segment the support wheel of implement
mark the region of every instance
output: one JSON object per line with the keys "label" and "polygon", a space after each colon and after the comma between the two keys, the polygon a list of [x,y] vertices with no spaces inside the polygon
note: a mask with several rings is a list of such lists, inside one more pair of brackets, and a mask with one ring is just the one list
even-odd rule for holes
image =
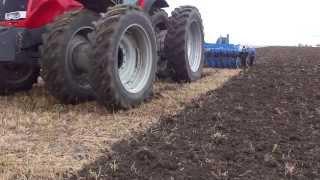
{"label": "support wheel of implement", "polygon": [[157,63],[156,40],[154,29],[149,17],[142,11],[136,7],[125,5],[118,5],[109,9],[107,13],[97,22],[96,29],[96,44],[94,50],[94,59],[92,68],[91,81],[92,85],[96,91],[98,101],[105,106],[112,108],[117,108],[128,109],[134,107],[150,97],[152,93],[153,84],[155,77]]}
{"label": "support wheel of implement", "polygon": [[249,59],[247,55],[246,57],[242,57],[241,60],[241,64],[240,68],[246,69],[248,65],[247,66],[248,62],[248,58]]}
{"label": "support wheel of implement", "polygon": [[190,6],[183,6],[172,11],[172,15],[169,20],[169,26],[168,31],[165,42],[165,47],[166,57],[168,58],[169,66],[171,66],[174,71],[173,75],[173,79],[180,81],[184,81],[191,82],[200,79],[203,70],[204,60],[204,51],[203,47],[204,41],[203,26],[201,16],[197,8]]}
{"label": "support wheel of implement", "polygon": [[241,57],[237,57],[235,61],[235,67],[236,69],[240,69],[242,66],[242,58]]}
{"label": "support wheel of implement", "polygon": [[72,104],[93,99],[94,99],[94,93],[89,82],[89,74],[92,49],[93,23],[100,17],[96,14],[88,10],[75,10],[77,11],[68,12],[57,18],[53,24],[48,27],[48,32],[43,35],[43,44],[41,51],[42,76],[46,83],[47,88],[51,94],[62,102],[67,104],[71,103]]}
{"label": "support wheel of implement", "polygon": [[254,65],[255,60],[255,56],[251,56],[249,57],[248,58],[248,66],[251,67]]}
{"label": "support wheel of implement", "polygon": [[37,79],[39,75],[39,69],[38,65],[33,64],[33,62],[29,62],[31,63],[23,64],[10,64],[8,63],[4,64],[0,64],[0,95],[7,95],[15,92],[22,91],[26,91],[32,89],[33,84],[37,82]]}

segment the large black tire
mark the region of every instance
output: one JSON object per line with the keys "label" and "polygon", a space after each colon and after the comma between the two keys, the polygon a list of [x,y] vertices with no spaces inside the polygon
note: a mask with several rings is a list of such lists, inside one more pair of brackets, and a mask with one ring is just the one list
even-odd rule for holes
{"label": "large black tire", "polygon": [[157,8],[154,8],[151,13],[151,18],[156,34],[157,45],[158,57],[158,61],[157,74],[158,78],[162,79],[170,77],[171,73],[170,74],[170,69],[168,68],[168,64],[167,60],[165,56],[165,40],[167,33],[169,21],[168,14],[165,10]]}
{"label": "large black tire", "polygon": [[[168,31],[165,42],[165,48],[166,56],[168,59],[169,65],[174,71],[173,76],[172,74],[174,80],[191,82],[200,79],[203,70],[204,60],[204,48],[203,50],[204,39],[203,26],[201,16],[197,8],[190,6],[184,6],[175,9],[172,13],[172,15],[169,19],[169,26]],[[191,56],[189,55],[188,50],[188,46],[190,51]]]}
{"label": "large black tire", "polygon": [[0,95],[7,95],[20,91],[27,91],[31,89],[32,89],[33,84],[37,82],[37,77],[38,79],[40,69],[39,66],[30,62],[31,63],[23,64],[0,64]]}
{"label": "large black tire", "polygon": [[[41,48],[41,54],[42,76],[46,83],[46,87],[51,94],[63,103],[72,104],[94,99],[94,93],[89,82],[89,72],[86,73],[79,71],[72,65],[75,60],[73,60],[74,56],[69,54],[72,41],[76,32],[83,32],[83,38],[89,41],[90,27],[94,30],[93,22],[97,20],[100,17],[95,13],[88,10],[78,10],[69,12],[57,18],[47,29],[49,30],[43,35],[43,45]],[[81,56],[88,56],[90,59],[90,52],[89,50]],[[85,27],[89,29],[80,30]],[[75,47],[72,51],[74,51]]]}
{"label": "large black tire", "polygon": [[[97,22],[96,29],[96,44],[94,50],[94,57],[92,73],[91,77],[92,85],[96,91],[98,102],[110,108],[123,109],[128,109],[136,106],[148,99],[149,99],[152,94],[153,84],[155,77],[157,63],[156,40],[154,29],[149,17],[143,11],[132,6],[124,5],[118,5],[109,9],[109,11]],[[131,81],[127,83],[126,78],[131,78],[131,76],[121,76],[121,68],[125,67],[132,62],[141,68],[137,73],[142,73],[144,78],[143,77],[140,83],[135,77],[134,73],[128,73],[132,75],[132,88],[136,83],[138,88],[135,92],[129,88]],[[127,59],[123,57],[130,57],[129,53],[125,56],[121,56],[125,48],[121,48],[121,44],[127,42],[128,39],[136,41],[135,52],[140,54],[136,54],[135,58]],[[142,70],[139,63],[146,64],[146,71]],[[145,56],[148,52],[150,56]],[[138,59],[142,62],[137,63]]]}
{"label": "large black tire", "polygon": [[169,22],[168,14],[165,10],[157,8],[156,8],[152,10],[151,15],[151,19],[156,32],[156,33],[162,31],[167,30]]}
{"label": "large black tire", "polygon": [[168,22],[168,14],[163,9],[159,9],[155,8],[151,13],[151,17],[152,23],[154,27],[156,35],[157,45],[157,49],[159,58],[163,60],[164,58],[165,60],[164,53],[164,42],[167,32],[169,20]]}

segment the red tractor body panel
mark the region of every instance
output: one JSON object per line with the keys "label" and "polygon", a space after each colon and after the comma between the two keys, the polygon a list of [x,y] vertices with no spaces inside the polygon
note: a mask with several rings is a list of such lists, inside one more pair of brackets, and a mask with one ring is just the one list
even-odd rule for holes
{"label": "red tractor body panel", "polygon": [[[51,22],[58,16],[62,14],[67,11],[75,9],[79,9],[84,8],[82,4],[76,0],[28,0],[26,11],[27,17],[23,19],[17,20],[0,20],[0,26],[23,28],[31,29],[43,27]],[[153,4],[157,4],[160,7],[168,7],[167,1],[163,0],[137,0],[137,5],[149,12]]]}
{"label": "red tractor body panel", "polygon": [[146,7],[145,6],[145,0],[138,0],[138,5],[142,8]]}
{"label": "red tractor body panel", "polygon": [[[12,63],[20,61],[28,61],[27,49],[36,49],[42,42],[41,35],[49,29],[46,29],[47,25],[54,21],[54,19],[65,12],[77,9],[89,8],[83,2],[95,4],[96,2],[104,3],[100,0],[25,0],[11,0],[1,1],[0,5],[0,62],[8,62]],[[155,5],[160,8],[169,6],[165,0],[137,0],[131,2],[142,8],[148,13],[152,8]]]}
{"label": "red tractor body panel", "polygon": [[19,20],[1,21],[0,22],[0,26],[19,27],[26,28],[30,29],[43,27],[51,22],[58,16],[62,14],[67,11],[74,9],[79,9],[83,8],[82,4],[74,0],[29,0],[27,8],[27,15],[26,19]]}

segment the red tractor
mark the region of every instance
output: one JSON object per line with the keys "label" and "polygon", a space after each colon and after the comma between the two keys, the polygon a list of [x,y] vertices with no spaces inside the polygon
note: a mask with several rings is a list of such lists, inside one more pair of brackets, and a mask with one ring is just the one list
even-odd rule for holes
{"label": "red tractor", "polygon": [[157,73],[168,72],[172,78],[178,81],[195,81],[201,77],[204,62],[203,49],[204,38],[202,21],[199,11],[193,6],[183,6],[175,9],[170,18],[162,8],[168,7],[168,3],[164,0],[43,0],[0,0],[0,94],[4,95],[18,91],[31,89],[40,74],[44,80],[48,91],[63,103],[74,103],[94,99],[108,107],[130,108],[139,104],[151,96],[153,83]]}

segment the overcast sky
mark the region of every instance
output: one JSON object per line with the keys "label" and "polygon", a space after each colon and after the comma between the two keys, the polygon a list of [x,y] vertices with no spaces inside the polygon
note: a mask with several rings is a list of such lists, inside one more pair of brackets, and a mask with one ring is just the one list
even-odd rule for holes
{"label": "overcast sky", "polygon": [[218,0],[168,0],[171,7],[168,11],[180,5],[192,5],[196,6],[200,9],[204,23],[205,29],[206,41],[213,42],[221,35],[230,34],[231,42],[236,43],[255,45],[297,45],[300,43],[313,45],[320,44],[320,0]]}

